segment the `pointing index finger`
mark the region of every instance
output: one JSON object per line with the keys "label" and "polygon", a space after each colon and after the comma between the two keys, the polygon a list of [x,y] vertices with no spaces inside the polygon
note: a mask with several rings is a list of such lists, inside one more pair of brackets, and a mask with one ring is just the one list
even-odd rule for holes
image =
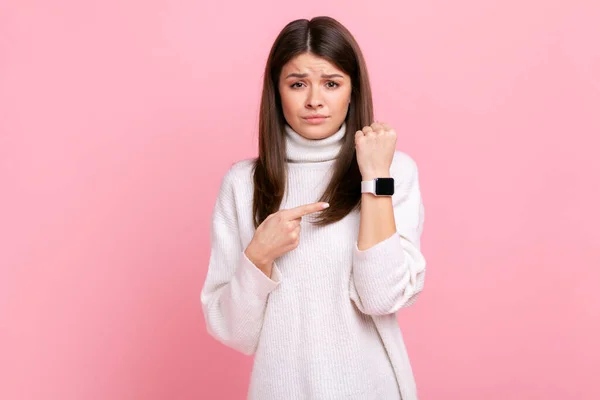
{"label": "pointing index finger", "polygon": [[305,215],[316,212],[321,211],[330,206],[325,202],[316,202],[318,203],[313,203],[299,206],[286,210],[286,214],[290,220],[300,218]]}

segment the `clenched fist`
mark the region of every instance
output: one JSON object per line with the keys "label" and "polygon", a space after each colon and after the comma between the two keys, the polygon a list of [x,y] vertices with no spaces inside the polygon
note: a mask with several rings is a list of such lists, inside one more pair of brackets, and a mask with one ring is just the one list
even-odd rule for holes
{"label": "clenched fist", "polygon": [[355,133],[355,145],[358,165],[362,176],[362,180],[370,180],[379,177],[388,177],[390,173],[390,169],[396,146],[397,135],[394,129],[389,125],[385,123],[376,122],[369,126],[366,126]]}
{"label": "clenched fist", "polygon": [[250,243],[245,251],[246,257],[264,273],[269,277],[271,276],[272,262],[281,255],[294,249],[299,245],[300,225],[301,218],[306,215],[320,211],[328,207],[328,203],[318,202],[289,209],[280,210],[270,215],[258,226]]}

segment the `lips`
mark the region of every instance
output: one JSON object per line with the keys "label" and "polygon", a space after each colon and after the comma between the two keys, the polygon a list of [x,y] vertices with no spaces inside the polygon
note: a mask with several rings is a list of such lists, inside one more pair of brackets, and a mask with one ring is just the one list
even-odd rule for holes
{"label": "lips", "polygon": [[314,116],[303,117],[307,124],[315,125],[319,124],[323,124],[329,118],[326,116],[322,116],[312,115]]}

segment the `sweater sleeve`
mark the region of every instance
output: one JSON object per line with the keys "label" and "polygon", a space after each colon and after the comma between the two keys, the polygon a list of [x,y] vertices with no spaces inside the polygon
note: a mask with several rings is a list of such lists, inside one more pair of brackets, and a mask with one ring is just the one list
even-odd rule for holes
{"label": "sweater sleeve", "polygon": [[424,286],[426,260],[420,250],[420,238],[422,233],[424,220],[424,208],[420,191],[417,164],[405,154],[402,162],[393,163],[391,172],[395,178],[395,192],[392,199],[396,228],[396,232],[373,246],[362,251],[357,248],[359,243],[355,242],[353,252],[353,263],[349,290],[351,298],[363,313],[373,315],[391,314],[414,303]]}
{"label": "sweater sleeve", "polygon": [[258,343],[268,296],[279,284],[281,273],[274,263],[270,279],[247,258],[240,239],[233,186],[233,174],[231,168],[223,178],[212,215],[211,236],[211,247],[208,270],[201,294],[201,301],[208,333],[223,344],[245,354],[250,355],[254,353]]}

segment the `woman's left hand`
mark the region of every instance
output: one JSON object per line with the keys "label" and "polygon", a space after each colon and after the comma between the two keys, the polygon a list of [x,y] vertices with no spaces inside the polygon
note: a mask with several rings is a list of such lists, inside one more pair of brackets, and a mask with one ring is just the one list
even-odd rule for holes
{"label": "woman's left hand", "polygon": [[395,130],[388,124],[379,122],[375,122],[369,126],[364,127],[355,133],[355,144],[357,160],[363,181],[369,180],[380,177],[389,177],[391,164],[396,147],[396,142],[397,136]]}

